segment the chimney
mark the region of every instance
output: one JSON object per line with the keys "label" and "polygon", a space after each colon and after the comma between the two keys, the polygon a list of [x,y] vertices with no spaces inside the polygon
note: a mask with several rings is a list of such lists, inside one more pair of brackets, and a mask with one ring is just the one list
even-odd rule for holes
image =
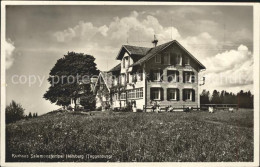
{"label": "chimney", "polygon": [[157,40],[156,35],[154,35],[154,40],[151,42],[155,45],[153,46],[156,47],[158,42],[158,38]]}

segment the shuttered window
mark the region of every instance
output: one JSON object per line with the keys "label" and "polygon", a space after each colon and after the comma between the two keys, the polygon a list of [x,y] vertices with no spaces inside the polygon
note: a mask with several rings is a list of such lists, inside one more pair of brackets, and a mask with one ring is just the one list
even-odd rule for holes
{"label": "shuttered window", "polygon": [[195,90],[191,89],[183,89],[183,100],[186,101],[195,101]]}
{"label": "shuttered window", "polygon": [[151,100],[161,100],[161,92],[160,88],[151,88]]}
{"label": "shuttered window", "polygon": [[179,71],[173,70],[168,70],[167,73],[168,82],[179,82]]}

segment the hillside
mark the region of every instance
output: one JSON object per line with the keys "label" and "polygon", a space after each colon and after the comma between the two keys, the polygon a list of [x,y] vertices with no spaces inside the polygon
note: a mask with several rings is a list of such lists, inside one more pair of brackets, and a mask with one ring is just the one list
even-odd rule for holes
{"label": "hillside", "polygon": [[219,111],[213,114],[205,112],[197,111],[187,113],[183,112],[167,113],[150,113],[94,112],[83,114],[79,113],[59,112],[47,114],[33,119],[19,121],[6,126],[7,133],[7,161],[79,161],[123,161],[127,162],[140,161],[144,162],[151,161],[169,161],[173,162],[184,161],[198,161],[202,162],[207,161],[253,161],[253,110],[240,110],[233,113],[225,111]]}

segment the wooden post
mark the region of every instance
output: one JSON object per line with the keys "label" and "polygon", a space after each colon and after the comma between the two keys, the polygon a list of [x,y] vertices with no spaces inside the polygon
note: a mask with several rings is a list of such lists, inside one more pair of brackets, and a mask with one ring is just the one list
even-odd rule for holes
{"label": "wooden post", "polygon": [[239,92],[238,95],[238,99],[237,110],[239,109],[240,98],[239,97]]}

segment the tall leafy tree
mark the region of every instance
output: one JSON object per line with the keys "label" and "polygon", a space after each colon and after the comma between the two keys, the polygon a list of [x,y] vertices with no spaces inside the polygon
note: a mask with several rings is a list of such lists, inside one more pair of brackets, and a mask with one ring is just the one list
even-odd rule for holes
{"label": "tall leafy tree", "polygon": [[[85,86],[90,84],[90,78],[94,75],[98,75],[99,71],[96,66],[95,59],[93,56],[81,53],[68,52],[68,54],[59,59],[51,70],[49,74],[48,80],[51,85],[43,97],[51,102],[61,106],[68,106],[73,98],[73,100],[76,105],[76,98],[82,97],[82,91],[90,92],[90,86]],[[84,100],[92,101],[93,96],[87,96]]]}
{"label": "tall leafy tree", "polygon": [[14,101],[12,101],[6,108],[6,113],[5,111],[6,117],[6,123],[11,123],[19,120],[23,118],[24,118],[24,111],[25,109],[20,105],[22,104],[17,103]]}
{"label": "tall leafy tree", "polygon": [[209,91],[207,91],[204,89],[201,94],[200,97],[200,103],[203,104],[209,104],[210,102],[210,95]]}
{"label": "tall leafy tree", "polygon": [[221,102],[220,93],[216,90],[214,90],[212,94],[212,96],[211,103],[214,104],[220,104]]}

